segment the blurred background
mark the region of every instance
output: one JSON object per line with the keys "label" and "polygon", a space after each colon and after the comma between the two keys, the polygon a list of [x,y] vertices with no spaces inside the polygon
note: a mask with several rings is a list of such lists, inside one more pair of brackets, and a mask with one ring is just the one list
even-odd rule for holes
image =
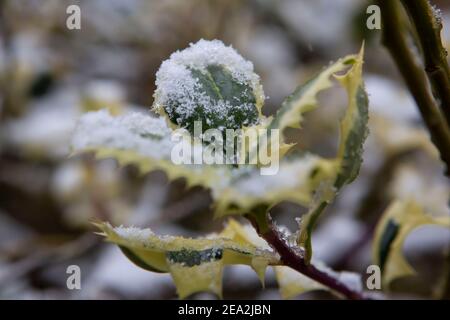
{"label": "blurred background", "polygon": [[[366,29],[368,1],[354,0],[247,0],[188,1],[102,0],[81,1],[51,0],[2,0],[0,4],[0,299],[174,299],[176,292],[169,275],[146,272],[131,264],[114,245],[104,243],[89,223],[94,218],[118,224],[151,227],[156,233],[196,236],[220,230],[225,220],[212,220],[209,191],[198,188],[187,190],[182,180],[169,183],[163,172],[154,172],[141,177],[133,166],[119,168],[114,160],[96,161],[88,155],[70,157],[71,134],[78,118],[83,112],[105,108],[117,113],[129,110],[149,111],[153,98],[155,74],[161,63],[173,52],[201,39],[219,39],[235,48],[247,59],[253,62],[256,72],[260,75],[267,99],[263,111],[267,116],[276,112],[284,97],[330,62],[344,55],[357,52],[364,39],[366,46],[365,79],[370,98],[370,134],[365,148],[363,168],[357,180],[345,189],[322,218],[314,236],[314,255],[337,270],[351,270],[365,274],[366,267],[371,264],[371,242],[375,223],[392,199],[415,197],[431,214],[448,214],[449,185],[414,103],[390,57],[380,43],[380,31]],[[426,226],[414,232],[406,242],[404,253],[418,271],[418,277],[396,280],[391,296],[401,298],[450,298],[450,256],[448,252],[450,231]],[[321,108],[308,115],[302,130],[289,130],[289,137],[298,142],[297,148],[307,149],[330,157],[336,153],[338,121],[346,102],[342,89],[332,89],[320,95]],[[262,289],[257,277],[250,268],[237,266],[225,269],[224,298],[280,299],[272,271],[267,272],[266,288]],[[297,226],[294,219],[306,210],[289,203],[281,203],[272,210],[276,221],[295,231]],[[431,1],[440,8],[444,25],[443,37],[446,45],[450,50],[450,2]],[[66,268],[73,264],[81,266],[82,290],[68,290]],[[81,7],[81,30],[70,30],[66,27],[67,7],[75,3]],[[331,298],[328,293],[314,292],[301,295],[298,299]],[[197,294],[191,298],[205,299],[216,298],[208,294]]]}

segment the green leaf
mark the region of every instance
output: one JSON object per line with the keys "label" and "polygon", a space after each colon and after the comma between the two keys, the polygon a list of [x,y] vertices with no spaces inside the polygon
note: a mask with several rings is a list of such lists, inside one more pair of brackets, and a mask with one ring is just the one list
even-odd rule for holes
{"label": "green leaf", "polygon": [[[312,254],[311,233],[319,217],[328,205],[336,196],[340,189],[345,185],[352,182],[358,174],[362,160],[363,144],[368,133],[367,125],[368,121],[368,98],[364,88],[362,73],[363,56],[364,52],[363,47],[358,56],[354,57],[351,68],[346,74],[336,77],[347,92],[348,100],[348,105],[344,116],[340,124],[340,139],[337,157],[334,159],[335,171],[323,180],[316,192],[314,199],[310,205],[309,210],[302,218],[300,232],[298,240],[299,244],[305,248],[307,261],[311,260]],[[347,59],[344,64],[351,63]]]}
{"label": "green leaf", "polygon": [[172,126],[186,128],[192,135],[194,131],[194,121],[202,122],[202,130],[213,128],[221,130],[230,129],[239,129],[257,124],[262,118],[261,109],[265,98],[259,76],[254,72],[252,63],[246,60],[234,49],[230,46],[226,46],[219,40],[208,41],[203,39],[183,50],[175,52],[166,60],[162,64],[156,75],[156,89],[154,95],[153,109],[164,117],[168,118]]}
{"label": "green leaf", "polygon": [[386,210],[383,215],[376,228],[372,249],[374,263],[379,266],[382,271],[382,279],[383,287],[388,290],[391,282],[397,278],[415,275],[414,270],[404,257],[402,251],[404,243],[408,235],[415,229],[425,225],[433,225],[450,228],[450,217],[446,216],[437,216],[435,217],[425,213],[424,209],[417,203],[413,200],[399,200],[393,202]]}
{"label": "green leaf", "polygon": [[195,239],[172,236],[158,236],[149,229],[144,229],[119,227],[113,228],[109,223],[96,223],[95,225],[102,231],[101,235],[105,236],[107,240],[118,245],[127,257],[138,266],[149,271],[170,273],[177,288],[178,294],[182,299],[196,292],[205,291],[211,292],[222,297],[222,277],[223,267],[227,265],[242,264],[251,266],[255,270],[259,277],[263,279],[265,270],[268,265],[280,263],[278,256],[269,250],[259,248],[250,244],[231,240],[224,235],[216,235],[209,237]]}
{"label": "green leaf", "polygon": [[185,103],[185,99],[169,99],[163,107],[168,117],[172,123],[181,127],[185,127],[191,134],[194,134],[194,121],[201,121],[203,131],[212,128],[240,129],[244,126],[250,126],[256,124],[258,120],[259,111],[256,105],[256,97],[250,84],[241,83],[232,77],[231,73],[222,66],[216,65],[208,65],[203,72],[193,68],[189,68],[192,76],[198,83],[197,92],[193,96],[192,101],[195,105],[192,111],[186,115],[184,109],[180,104]]}

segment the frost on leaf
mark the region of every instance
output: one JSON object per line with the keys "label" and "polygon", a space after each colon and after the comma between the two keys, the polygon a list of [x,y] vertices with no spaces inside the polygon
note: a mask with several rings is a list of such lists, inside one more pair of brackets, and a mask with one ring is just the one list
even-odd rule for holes
{"label": "frost on leaf", "polygon": [[246,243],[234,241],[222,235],[214,235],[207,237],[194,239],[174,236],[158,236],[149,229],[141,229],[133,227],[119,227],[113,228],[109,223],[97,223],[97,227],[101,229],[107,240],[118,245],[126,256],[139,267],[155,272],[166,272],[170,273],[177,288],[178,294],[182,299],[196,292],[205,291],[211,292],[222,297],[222,274],[224,266],[238,264],[249,265],[256,271],[259,276],[263,276],[266,268],[269,264],[277,264],[279,260],[278,256],[271,251]]}
{"label": "frost on leaf", "polygon": [[194,130],[194,121],[201,121],[203,130],[214,128],[222,130],[227,129],[239,129],[256,124],[261,114],[260,110],[264,101],[264,94],[259,81],[259,76],[254,73],[252,63],[244,59],[231,47],[226,46],[219,40],[207,41],[203,39],[183,50],[173,53],[168,60],[164,61],[156,75],[156,84],[157,88],[154,95],[154,109],[162,115],[166,115],[172,124],[188,129],[192,134]]}
{"label": "frost on leaf", "polygon": [[306,154],[301,157],[281,162],[277,174],[272,176],[265,176],[260,174],[259,170],[244,167],[234,171],[228,184],[225,184],[218,188],[213,189],[213,196],[216,206],[215,210],[217,216],[233,213],[248,213],[258,206],[264,205],[270,207],[282,201],[288,201],[302,205],[309,205],[315,188],[323,176],[328,174],[329,171],[334,169],[330,162],[318,156],[311,154]]}
{"label": "frost on leaf", "polygon": [[407,262],[403,255],[402,251],[404,243],[408,235],[415,229],[425,225],[433,225],[450,228],[450,216],[434,216],[427,214],[421,206],[413,200],[394,201],[386,210],[376,228],[374,240],[372,248],[373,260],[375,264],[380,266],[382,273],[382,279],[383,287],[388,289],[391,282],[397,278],[402,277],[415,275],[415,272],[411,265]]}
{"label": "frost on leaf", "polygon": [[162,117],[156,118],[144,113],[128,113],[114,117],[105,110],[90,112],[83,115],[78,122],[72,140],[72,148],[74,153],[87,152],[94,152],[97,158],[116,158],[121,165],[135,164],[143,174],[155,170],[164,170],[170,179],[185,178],[189,186],[199,184],[209,187],[221,177],[225,177],[228,170],[224,167],[218,169],[212,166],[186,165],[175,165],[171,159],[171,153],[175,144],[171,140],[172,131]]}
{"label": "frost on leaf", "polygon": [[130,113],[122,116],[114,117],[106,110],[86,113],[79,121],[72,140],[72,146],[74,150],[83,150],[103,148],[108,149],[113,149],[132,150],[144,156],[160,159],[170,159],[170,153],[173,145],[170,139],[171,130],[167,126],[164,120],[160,118],[155,118],[145,114],[136,112]]}

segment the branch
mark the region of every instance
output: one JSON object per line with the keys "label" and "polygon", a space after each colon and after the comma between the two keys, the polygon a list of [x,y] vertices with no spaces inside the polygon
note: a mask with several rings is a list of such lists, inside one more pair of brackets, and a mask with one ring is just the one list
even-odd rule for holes
{"label": "branch", "polygon": [[271,216],[267,213],[263,214],[260,212],[254,215],[247,215],[246,217],[250,220],[260,236],[266,240],[274,250],[276,250],[280,256],[283,265],[287,266],[326,286],[349,299],[358,300],[369,299],[362,292],[356,291],[326,272],[320,270],[310,263],[306,263],[301,252],[288,245],[272,221]]}
{"label": "branch", "polygon": [[408,1],[402,0],[402,3],[408,13],[413,24],[417,32],[424,57],[425,66],[425,70],[432,85],[435,94],[440,100],[440,107],[446,119],[448,125],[450,125],[450,73],[447,61],[447,53],[442,44],[440,33],[442,29],[442,23],[436,12],[427,0],[420,0]]}
{"label": "branch", "polygon": [[381,9],[382,14],[383,32],[383,43],[390,53],[401,73],[409,89],[415,100],[424,121],[431,135],[431,139],[439,151],[441,159],[446,165],[446,173],[450,178],[450,131],[429,89],[429,85],[427,77],[421,65],[408,45],[407,33],[403,31],[397,1],[377,0],[376,2]]}

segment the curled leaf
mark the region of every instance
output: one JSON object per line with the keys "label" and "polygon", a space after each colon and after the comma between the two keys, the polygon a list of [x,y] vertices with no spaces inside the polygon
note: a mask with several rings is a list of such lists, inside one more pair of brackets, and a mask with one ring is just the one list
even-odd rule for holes
{"label": "curled leaf", "polygon": [[312,256],[311,234],[314,226],[320,215],[334,198],[342,187],[355,179],[361,166],[362,158],[363,144],[368,133],[367,125],[368,121],[368,99],[364,87],[362,75],[362,67],[364,50],[362,48],[358,56],[354,57],[351,69],[345,74],[336,77],[347,92],[348,100],[348,105],[344,116],[340,124],[340,139],[337,156],[334,160],[335,171],[323,180],[320,185],[306,215],[302,217],[300,233],[298,241],[300,245],[305,247],[306,251],[306,259],[310,260]]}

